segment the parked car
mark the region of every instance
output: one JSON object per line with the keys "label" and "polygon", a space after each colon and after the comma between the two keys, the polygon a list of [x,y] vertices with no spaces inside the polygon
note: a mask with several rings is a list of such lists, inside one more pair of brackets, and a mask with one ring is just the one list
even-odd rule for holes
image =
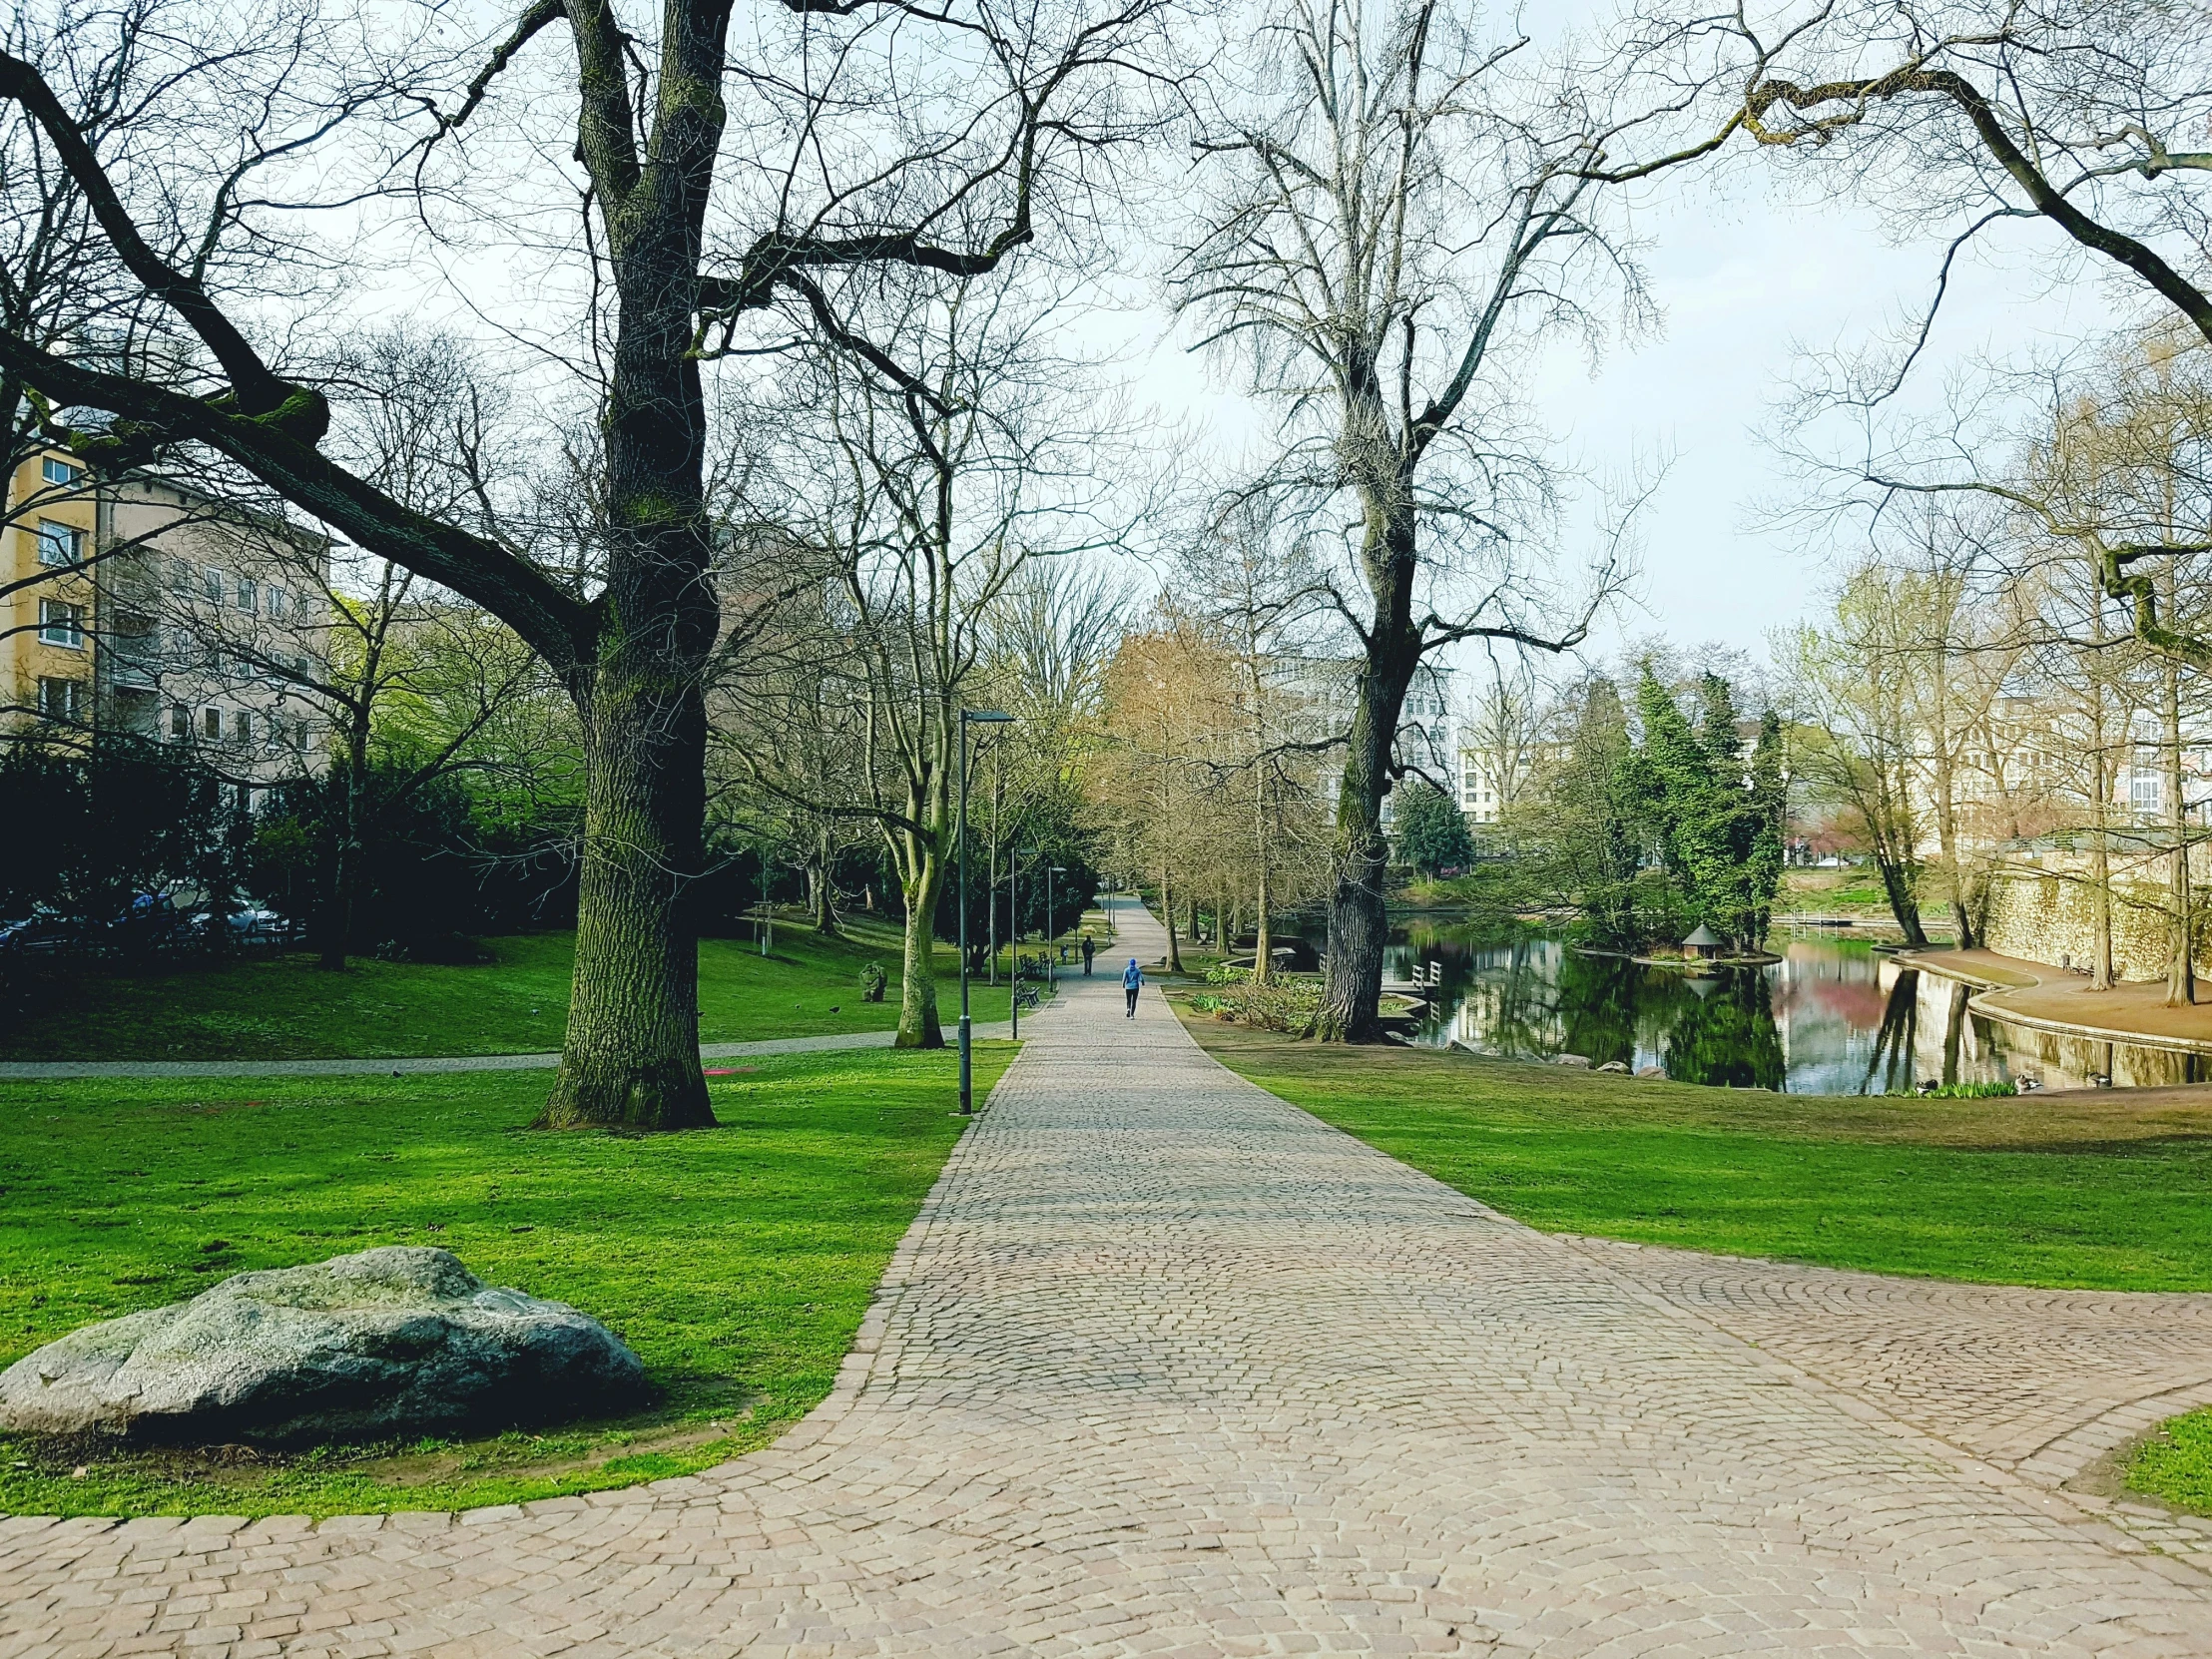
{"label": "parked car", "polygon": [[14,919],[0,919],[0,954],[9,954],[57,951],[70,943],[76,930],[70,919],[46,904],[35,904],[27,914]]}
{"label": "parked car", "polygon": [[[233,945],[275,945],[290,942],[295,925],[279,912],[260,907],[242,907],[218,917],[214,911],[199,911],[189,917],[187,924],[195,936],[210,944],[221,937]],[[217,933],[219,923],[224,931]]]}
{"label": "parked car", "polygon": [[124,908],[105,923],[108,944],[123,948],[159,948],[189,941],[191,934],[188,918],[179,911],[171,895],[165,892],[141,892],[133,895]]}

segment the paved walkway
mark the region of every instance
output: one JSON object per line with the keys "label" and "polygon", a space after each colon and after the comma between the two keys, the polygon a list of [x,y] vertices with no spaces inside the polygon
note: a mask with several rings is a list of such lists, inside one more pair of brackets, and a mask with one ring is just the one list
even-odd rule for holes
{"label": "paved walkway", "polygon": [[2212,1002],[2168,1007],[2164,979],[2119,981],[2103,992],[2091,991],[2087,976],[2056,965],[1977,948],[1968,950],[1935,949],[1900,953],[1900,965],[1921,968],[1981,987],[1969,1005],[1973,1011],[2009,1024],[2089,1041],[2125,1043],[2185,1052],[2212,1054]]}
{"label": "paved walkway", "polygon": [[[1590,1656],[1929,1654],[2192,1656],[2212,1654],[2212,1576],[2053,1488],[2142,1414],[2212,1390],[2212,1297],[2092,1297],[1913,1284],[1551,1238],[1521,1228],[1247,1085],[1205,1059],[1155,997],[1127,1024],[1112,977],[1076,983],[999,1085],[899,1252],[831,1398],[776,1445],[727,1467],[638,1489],[485,1512],[323,1522],[0,1521],[0,1653],[594,1655],[1207,1655],[1344,1652]],[[1153,954],[1132,915],[1126,947]]]}
{"label": "paved walkway", "polygon": [[[559,1052],[475,1056],[184,1061],[0,1061],[0,1081],[117,1077],[259,1077],[402,1074],[553,1069],[560,1063]],[[743,1042],[701,1044],[701,1059],[709,1061],[767,1055],[890,1047],[894,1034],[890,1029]],[[1009,1021],[974,1026],[975,1038],[1006,1038],[1012,1034]],[[947,1041],[951,1041],[957,1018],[955,1006],[945,1017]]]}

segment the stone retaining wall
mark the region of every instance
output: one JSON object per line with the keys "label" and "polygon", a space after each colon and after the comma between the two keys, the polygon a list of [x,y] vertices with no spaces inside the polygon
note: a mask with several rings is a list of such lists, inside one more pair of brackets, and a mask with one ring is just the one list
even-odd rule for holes
{"label": "stone retaining wall", "polygon": [[[2093,960],[2095,949],[2091,888],[2086,881],[2061,872],[2013,872],[1991,879],[1983,929],[1983,945],[1994,952],[2048,963],[2078,966]],[[2168,922],[2163,910],[2164,890],[2142,884],[2115,882],[2111,899],[2114,970],[2122,980],[2148,980],[2164,978],[2168,948]],[[2200,977],[2212,970],[2212,893],[2200,887],[2196,899],[2195,958]]]}

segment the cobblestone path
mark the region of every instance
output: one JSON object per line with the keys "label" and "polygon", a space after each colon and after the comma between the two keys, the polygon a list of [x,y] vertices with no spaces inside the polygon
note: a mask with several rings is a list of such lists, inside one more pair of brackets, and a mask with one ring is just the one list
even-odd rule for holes
{"label": "cobblestone path", "polygon": [[[1125,1022],[1113,965],[1045,1016],[907,1238],[831,1399],[774,1447],[704,1475],[516,1510],[327,1521],[0,1521],[0,1654],[844,1655],[1209,1655],[1346,1652],[1614,1656],[1796,1654],[2212,1655],[2212,1578],[2146,1516],[2100,1514],[2056,1486],[2155,1412],[2212,1392],[2212,1297],[2097,1297],[1925,1285],[1553,1238],[1530,1232],[1295,1111],[1205,1060],[1156,997]],[[1131,915],[1123,939],[1156,956],[1157,928]]]}

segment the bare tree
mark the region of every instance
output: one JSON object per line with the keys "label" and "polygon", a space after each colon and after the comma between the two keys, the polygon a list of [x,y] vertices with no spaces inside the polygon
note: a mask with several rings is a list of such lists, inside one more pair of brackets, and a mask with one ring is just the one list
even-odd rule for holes
{"label": "bare tree", "polygon": [[[1703,90],[1677,107],[1706,128],[1676,128],[1681,146],[1646,162],[1608,163],[1608,177],[1625,177],[1722,149],[1739,135],[1775,156],[1825,170],[1825,182],[1871,199],[1894,222],[1948,239],[1930,301],[1899,360],[1842,394],[1861,408],[1885,402],[1901,385],[1926,344],[1961,252],[1996,225],[2040,220],[2064,239],[2055,245],[2117,280],[2123,300],[2212,342],[2212,293],[2201,279],[2212,234],[2204,191],[2212,182],[2212,152],[2196,148],[2212,119],[2212,82],[2202,21],[2151,0],[1811,0],[1722,13],[1654,15],[1621,49],[1642,62],[1671,64],[1676,85]],[[2202,668],[2212,667],[2212,643],[2160,620],[2159,587],[2142,562],[2212,551],[2212,529],[2201,518],[2171,526],[2121,519],[2050,519],[2088,555],[2106,592],[2129,605],[2138,639]],[[2014,479],[1979,470],[1970,454],[1940,477],[1868,463],[1866,480],[1885,490],[1983,490],[2041,511]]]}
{"label": "bare tree", "polygon": [[840,298],[809,285],[819,337],[792,372],[785,476],[797,482],[777,508],[819,560],[830,595],[830,627],[788,630],[791,649],[833,663],[864,715],[857,799],[841,804],[813,798],[779,751],[778,729],[813,713],[788,707],[780,718],[741,722],[730,736],[767,789],[877,825],[898,873],[905,909],[899,1046],[941,1047],[934,974],[934,920],[956,845],[962,709],[991,687],[991,654],[1009,591],[1032,561],[1117,543],[1120,533],[1104,515],[1117,433],[1075,367],[1046,345],[1059,317],[1057,291],[979,278],[849,285]]}
{"label": "bare tree", "polygon": [[[115,468],[185,444],[217,455],[355,544],[491,611],[541,655],[578,705],[588,779],[574,989],[562,1064],[540,1123],[672,1128],[713,1122],[697,1052],[697,955],[680,901],[702,858],[705,672],[718,635],[706,362],[744,348],[750,323],[826,276],[890,265],[973,276],[1052,228],[1045,204],[1103,167],[1101,147],[1133,128],[1126,87],[1162,14],[1157,0],[1021,8],[793,0],[758,14],[753,39],[734,41],[730,0],[666,0],[654,17],[627,17],[614,0],[532,0],[479,51],[448,50],[444,7],[232,9],[193,0],[132,0],[0,51],[12,179],[37,179],[52,210],[98,227],[76,276],[190,346],[168,358],[94,351],[17,321],[0,330],[0,373],[48,401],[118,416],[108,434],[69,433],[79,454]],[[405,240],[416,228],[361,206],[400,192],[439,235],[509,239],[538,264],[505,327],[579,373],[564,394],[589,402],[598,428],[589,555],[550,562],[496,534],[415,508],[341,460],[324,439],[359,410],[311,362],[309,321],[342,281],[369,284],[388,269],[415,282],[421,262],[352,257],[329,242],[330,208]],[[99,64],[98,77],[50,75],[69,29]],[[572,121],[573,145],[547,142],[541,111]],[[560,327],[541,326],[545,294],[570,303]],[[127,88],[102,104],[85,88]]]}
{"label": "bare tree", "polygon": [[1520,74],[1525,39],[1479,40],[1444,0],[1286,0],[1263,19],[1260,83],[1226,98],[1199,145],[1214,191],[1178,272],[1180,302],[1214,342],[1241,350],[1262,389],[1282,399],[1290,443],[1262,487],[1338,545],[1330,591],[1359,657],[1338,802],[1327,986],[1318,1031],[1330,1040],[1376,1040],[1385,933],[1382,802],[1404,765],[1396,749],[1402,705],[1424,655],[1469,637],[1510,639],[1557,651],[1578,642],[1622,577],[1616,542],[1573,584],[1549,579],[1534,555],[1552,506],[1553,470],[1512,402],[1510,367],[1533,340],[1594,325],[1575,295],[1604,275],[1637,306],[1637,274],[1594,215],[1604,188],[1591,172],[1620,127],[1582,87]]}
{"label": "bare tree", "polygon": [[1323,821],[1315,800],[1316,756],[1333,743],[1313,730],[1304,699],[1285,680],[1285,671],[1306,657],[1327,592],[1303,539],[1281,534],[1265,497],[1230,497],[1182,561],[1188,603],[1200,609],[1210,624],[1210,641],[1227,666],[1220,703],[1209,722],[1210,792],[1236,802],[1226,833],[1216,842],[1222,879],[1254,895],[1255,979],[1264,982],[1272,975],[1273,919],[1284,900],[1304,897]]}
{"label": "bare tree", "polygon": [[1926,816],[1918,776],[1923,747],[1914,692],[1915,647],[1920,639],[1913,603],[1897,573],[1870,559],[1845,577],[1837,592],[1833,620],[1825,629],[1804,628],[1787,645],[1787,664],[1799,705],[1796,714],[1814,737],[1798,754],[1808,783],[1855,818],[1906,943],[1923,948],[1928,942],[1920,907]]}

